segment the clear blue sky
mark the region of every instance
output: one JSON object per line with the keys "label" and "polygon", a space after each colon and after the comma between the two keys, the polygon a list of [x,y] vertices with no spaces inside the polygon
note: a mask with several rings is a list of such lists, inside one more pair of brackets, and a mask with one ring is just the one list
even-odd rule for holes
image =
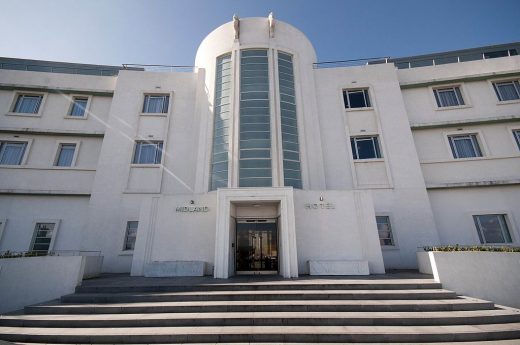
{"label": "clear blue sky", "polygon": [[216,27],[230,20],[235,12],[241,17],[265,16],[272,10],[276,19],[290,23],[305,33],[314,45],[320,61],[387,56],[398,57],[520,41],[520,0],[313,0],[170,0],[0,0],[0,56],[60,61],[118,65],[125,63],[193,65],[196,49],[203,38]]}

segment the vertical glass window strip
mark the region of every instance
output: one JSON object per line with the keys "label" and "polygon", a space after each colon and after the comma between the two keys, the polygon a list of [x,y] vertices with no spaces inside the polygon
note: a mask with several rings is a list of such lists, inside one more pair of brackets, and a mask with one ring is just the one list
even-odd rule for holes
{"label": "vertical glass window strip", "polygon": [[129,221],[128,220],[125,234],[125,238],[124,249],[122,250],[134,250],[138,226],[138,221]]}
{"label": "vertical glass window strip", "polygon": [[88,99],[87,97],[74,97],[69,116],[74,117],[84,117],[85,115]]}
{"label": "vertical glass window strip", "polygon": [[0,143],[0,165],[20,165],[22,161],[25,151],[27,144],[26,142],[13,142],[5,141]]}
{"label": "vertical glass window strip", "polygon": [[286,53],[278,52],[278,71],[279,83],[280,105],[282,143],[283,157],[284,181],[284,186],[290,186],[301,189],[302,187],[301,170],[298,133],[295,96],[294,73],[292,56]]}
{"label": "vertical glass window strip", "polygon": [[12,112],[19,113],[37,114],[43,98],[43,96],[39,95],[18,95],[15,105]]}
{"label": "vertical glass window strip", "polygon": [[59,150],[57,158],[55,164],[55,166],[69,167],[72,166],[72,163],[76,147],[76,144],[69,144],[63,143],[59,145]]}
{"label": "vertical glass window strip", "polygon": [[268,62],[267,50],[241,50],[240,103],[240,146],[239,169],[239,187],[272,187],[270,118]]}
{"label": "vertical glass window strip", "polygon": [[49,250],[52,237],[55,226],[55,223],[37,223],[35,228],[35,232],[33,244],[30,251],[42,252],[46,252]]}
{"label": "vertical glass window strip", "polygon": [[231,54],[227,54],[217,58],[216,65],[215,91],[214,102],[214,125],[211,169],[210,182],[210,190],[215,190],[218,188],[226,188],[228,185],[228,163],[229,141],[230,102],[231,102],[231,74],[232,69],[231,58]]}

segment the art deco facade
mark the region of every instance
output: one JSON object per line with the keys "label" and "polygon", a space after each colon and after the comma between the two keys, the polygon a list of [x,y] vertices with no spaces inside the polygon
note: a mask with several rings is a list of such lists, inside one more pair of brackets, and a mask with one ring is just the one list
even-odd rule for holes
{"label": "art deco facade", "polygon": [[0,251],[100,251],[104,257],[103,271],[152,276],[212,274],[216,277],[263,273],[293,277],[303,274],[358,274],[381,273],[390,268],[415,268],[417,247],[444,244],[519,245],[520,239],[520,70],[519,43],[406,58],[372,61],[360,66],[336,67],[318,63],[313,46],[303,34],[289,24],[264,18],[247,18],[222,25],[207,36],[198,49],[193,72],[170,72],[1,58],[0,64]]}

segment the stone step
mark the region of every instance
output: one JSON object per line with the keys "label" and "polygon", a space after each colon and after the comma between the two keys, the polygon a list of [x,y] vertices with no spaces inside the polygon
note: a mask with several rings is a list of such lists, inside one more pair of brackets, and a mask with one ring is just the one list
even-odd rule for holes
{"label": "stone step", "polygon": [[402,326],[235,326],[213,327],[148,327],[116,328],[39,328],[17,327],[0,327],[0,339],[19,342],[86,343],[125,343],[129,344],[216,342],[302,342],[307,343],[330,342],[410,342],[475,341],[513,339],[520,339],[520,323],[504,323],[502,324],[467,325],[430,326],[416,326],[412,327]]}
{"label": "stone step", "polygon": [[214,326],[354,326],[398,326],[471,325],[491,323],[507,323],[520,322],[520,310],[514,309],[497,309],[491,310],[436,312],[309,312],[305,313],[297,312],[253,312],[195,313],[158,313],[136,314],[106,314],[72,315],[6,315],[0,319],[0,326],[23,327],[76,327],[80,328],[101,327],[175,327]]}
{"label": "stone step", "polygon": [[[475,342],[471,341],[467,342],[466,341],[456,342],[435,342],[434,345],[520,345],[517,339],[512,340],[504,340],[482,341]],[[225,342],[219,342],[218,345],[280,345],[280,343],[266,342],[235,342],[231,343]],[[376,343],[371,342],[369,343],[363,343],[363,345],[380,345],[384,344],[399,345],[425,345],[425,342],[409,342],[403,343],[399,342],[383,343],[380,342]],[[58,345],[55,343],[31,343],[17,342],[13,344],[24,345]],[[190,345],[217,345],[213,342],[209,343],[190,343]],[[301,345],[301,343],[284,342],[283,345]],[[339,343],[321,342],[320,345],[336,345]],[[342,345],[358,344],[360,343],[346,342],[341,342]],[[89,345],[87,344],[59,344],[62,345]]]}
{"label": "stone step", "polygon": [[203,291],[254,291],[277,290],[294,290],[295,288],[299,290],[393,290],[416,289],[438,289],[442,288],[442,284],[436,282],[424,279],[424,280],[384,280],[369,281],[363,280],[344,281],[326,280],[327,281],[319,280],[315,282],[304,281],[278,282],[276,281],[267,283],[265,282],[240,283],[220,283],[185,285],[181,284],[177,285],[152,285],[130,286],[92,285],[83,285],[76,288],[76,293],[127,293],[150,292]]}
{"label": "stone step", "polygon": [[103,304],[61,304],[59,300],[25,307],[25,314],[110,314],[141,313],[177,313],[181,312],[190,313],[221,312],[346,312],[409,312],[478,310],[493,309],[495,305],[491,302],[469,297],[462,296],[452,299],[422,300],[337,300],[288,300],[266,301],[200,301],[166,302],[107,303]]}
{"label": "stone step", "polygon": [[63,296],[60,300],[64,303],[111,303],[124,302],[128,303],[137,302],[157,302],[180,301],[218,301],[220,300],[231,301],[280,300],[327,300],[331,299],[340,300],[356,300],[360,299],[373,300],[382,300],[391,299],[396,300],[419,299],[443,299],[456,298],[455,292],[442,289],[409,289],[405,290],[283,290],[261,291],[220,291],[190,292],[140,293],[80,293]]}

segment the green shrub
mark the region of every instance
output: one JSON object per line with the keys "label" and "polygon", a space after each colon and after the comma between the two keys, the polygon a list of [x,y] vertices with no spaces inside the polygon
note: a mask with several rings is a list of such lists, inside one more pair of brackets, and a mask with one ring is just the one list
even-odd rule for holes
{"label": "green shrub", "polygon": [[462,251],[479,252],[520,252],[520,247],[502,246],[487,246],[481,245],[465,246],[461,246],[457,244],[456,245],[434,246],[424,246],[423,249],[425,251],[430,251],[453,252]]}

